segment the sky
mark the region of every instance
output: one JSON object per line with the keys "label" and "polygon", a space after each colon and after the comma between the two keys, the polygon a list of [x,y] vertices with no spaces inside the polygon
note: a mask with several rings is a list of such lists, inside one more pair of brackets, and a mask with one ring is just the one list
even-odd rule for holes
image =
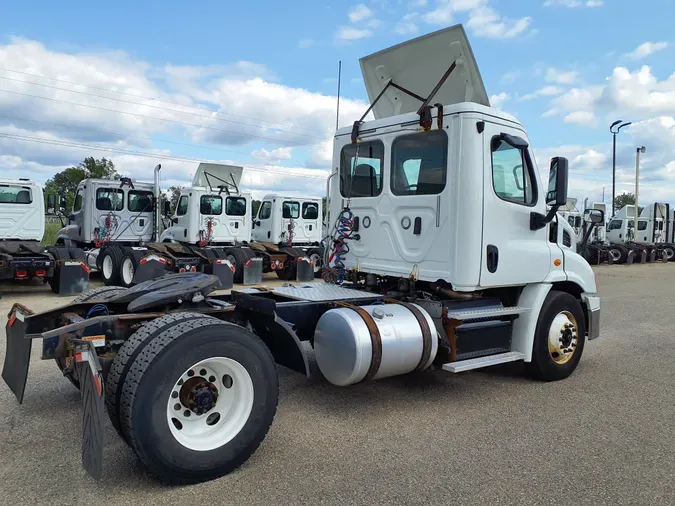
{"label": "sky", "polygon": [[90,156],[111,158],[122,174],[150,181],[155,164],[162,163],[162,186],[189,184],[200,160],[244,165],[243,187],[259,198],[269,190],[323,197],[332,154],[332,137],[335,131],[338,61],[342,62],[340,126],[349,125],[369,107],[358,62],[359,58],[405,40],[458,23],[464,24],[492,105],[517,117],[526,128],[541,172],[545,174],[551,156],[566,156],[570,164],[570,196],[580,199],[611,201],[612,139],[608,125],[619,119],[633,122],[617,136],[617,193],[634,192],[636,147],[646,146],[640,168],[640,202],[675,202],[675,41],[672,36],[675,2],[660,0],[548,0],[364,0],[351,3],[303,0],[242,2],[204,1],[194,3],[173,1],[60,2],[3,0],[0,21],[0,177],[31,177],[42,183],[55,173]]}

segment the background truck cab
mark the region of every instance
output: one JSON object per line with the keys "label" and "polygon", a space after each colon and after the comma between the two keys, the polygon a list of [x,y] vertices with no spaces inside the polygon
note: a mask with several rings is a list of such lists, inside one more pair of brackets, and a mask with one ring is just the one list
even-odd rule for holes
{"label": "background truck cab", "polygon": [[267,194],[262,200],[254,225],[252,234],[253,240],[261,242],[270,242],[276,244],[286,244],[290,242],[294,245],[318,245],[323,238],[323,212],[321,199],[302,198],[272,194]]}

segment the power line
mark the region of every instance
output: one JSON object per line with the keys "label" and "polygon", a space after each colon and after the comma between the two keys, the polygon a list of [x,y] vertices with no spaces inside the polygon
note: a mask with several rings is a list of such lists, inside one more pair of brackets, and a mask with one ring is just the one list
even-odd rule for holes
{"label": "power line", "polygon": [[116,113],[129,115],[148,119],[168,122],[176,124],[180,124],[197,128],[202,128],[232,134],[255,138],[262,139],[284,144],[295,144],[301,146],[309,147],[320,146],[320,144],[307,144],[300,142],[262,136],[241,132],[228,130],[204,125],[199,125],[170,119],[144,115],[136,113],[111,109],[85,104],[76,103],[54,98],[29,94],[12,90],[0,89],[0,91],[35,98],[77,106],[84,107]]}
{"label": "power line", "polygon": [[[252,127],[258,127],[259,125],[213,117],[212,115],[202,115],[187,111],[182,111],[165,107],[131,101],[113,97],[108,97],[101,95],[89,93],[81,91],[68,89],[50,85],[17,79],[5,76],[0,76],[0,79],[8,80],[26,84],[79,94],[104,99],[111,100],[127,104],[153,108],[179,114],[185,114],[206,119]],[[274,127],[265,127],[271,130],[312,138],[323,139],[323,138],[315,135],[305,134]]]}
{"label": "power line", "polygon": [[145,136],[130,135],[117,132],[112,132],[83,126],[67,124],[56,123],[0,114],[0,118],[4,118],[41,124],[67,128],[71,128],[100,133],[126,138],[130,138],[148,140],[155,142],[159,142],[198,148],[238,154],[248,156],[251,154],[237,151],[213,147],[205,145],[193,144],[154,138]]}
{"label": "power line", "polygon": [[273,124],[305,131],[311,131],[311,130],[293,125],[265,120],[258,118],[215,110],[198,104],[194,105],[187,105],[176,102],[125,92],[95,86],[72,82],[67,80],[20,71],[13,69],[4,68],[0,67],[1,70],[38,78],[50,80],[66,84],[104,91],[117,94],[154,101],[196,109],[204,110],[212,113],[249,119],[262,123],[266,123]]}
{"label": "power line", "polygon": [[[200,163],[205,161],[203,160],[172,156],[159,153],[151,153],[140,151],[134,151],[82,143],[77,143],[66,141],[47,139],[37,137],[23,136],[4,133],[0,133],[0,137],[22,141],[53,145],[64,147],[71,147],[92,150],[96,150],[126,154],[150,158],[195,163]],[[329,176],[314,176],[307,174],[299,174],[291,172],[284,172],[276,170],[247,165],[246,170],[261,172],[286,176],[313,179],[324,180]]]}

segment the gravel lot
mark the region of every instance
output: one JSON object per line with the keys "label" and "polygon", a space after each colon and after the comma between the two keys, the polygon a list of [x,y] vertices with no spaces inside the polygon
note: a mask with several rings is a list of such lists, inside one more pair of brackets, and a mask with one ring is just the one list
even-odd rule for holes
{"label": "gravel lot", "polygon": [[[61,376],[54,362],[38,361],[39,346],[34,346],[24,405],[19,405],[5,384],[0,382],[0,504],[130,504],[165,505],[330,504],[417,504],[656,505],[675,504],[675,337],[670,305],[675,298],[675,264],[604,266],[596,269],[602,304],[602,336],[588,345],[576,373],[566,381],[545,384],[523,378],[520,365],[454,375],[438,370],[342,388],[332,386],[317,374],[310,380],[282,369],[281,396],[276,420],[261,447],[243,467],[222,479],[193,487],[171,488],[157,483],[107,423],[103,480],[97,484],[85,474],[80,465],[81,426],[79,393]],[[38,288],[5,293],[0,302],[0,359],[4,361],[6,316],[13,301],[18,301],[40,311],[68,302]]]}

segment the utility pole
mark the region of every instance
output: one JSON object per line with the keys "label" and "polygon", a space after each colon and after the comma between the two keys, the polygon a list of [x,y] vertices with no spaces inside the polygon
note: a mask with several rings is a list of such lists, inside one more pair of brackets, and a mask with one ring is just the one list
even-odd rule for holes
{"label": "utility pole", "polygon": [[[627,122],[622,124],[622,120],[618,120],[610,125],[610,131],[613,135],[613,155],[612,178],[612,201],[611,216],[613,216],[615,212],[615,184],[616,162],[616,137],[619,132],[622,128],[627,126],[631,124],[631,122]],[[619,125],[617,129],[613,128]]]}
{"label": "utility pole", "polygon": [[636,150],[636,170],[635,193],[635,215],[633,241],[638,243],[639,211],[639,203],[638,199],[639,187],[639,178],[640,156],[641,152],[643,155],[646,151],[646,147],[642,146]]}

